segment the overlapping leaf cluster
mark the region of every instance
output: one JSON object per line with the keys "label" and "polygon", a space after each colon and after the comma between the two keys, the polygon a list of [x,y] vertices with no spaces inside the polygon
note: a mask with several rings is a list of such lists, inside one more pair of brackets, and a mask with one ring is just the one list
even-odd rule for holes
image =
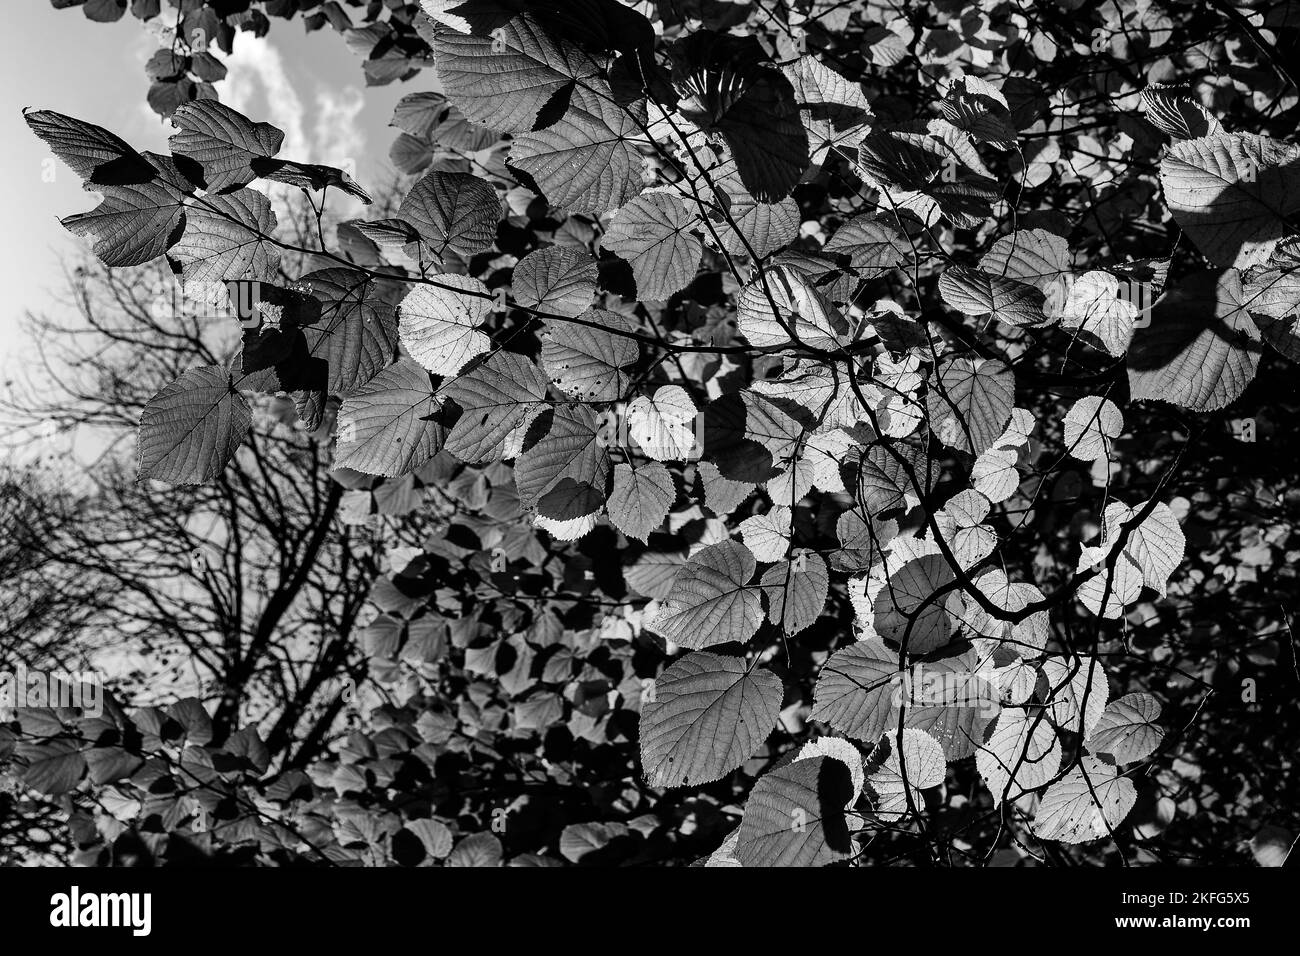
{"label": "overlapping leaf cluster", "polygon": [[[946,781],[973,763],[992,814],[1024,845],[1119,840],[1138,796],[1133,770],[1159,753],[1166,730],[1151,692],[1113,693],[1104,652],[1111,622],[1168,595],[1185,555],[1187,500],[1172,495],[1185,454],[1246,394],[1262,363],[1297,358],[1296,145],[1265,132],[1296,100],[1262,64],[1253,104],[1242,106],[1208,80],[1203,46],[1218,19],[1124,2],[1075,24],[1074,4],[919,7],[907,17],[875,3],[800,2],[777,18],[743,4],[486,3],[427,0],[411,21],[428,50],[439,91],[410,94],[397,108],[393,163],[418,178],[391,217],[344,222],[316,253],[323,268],[290,281],[279,272],[275,214],[257,179],[369,198],[343,171],[277,158],[281,134],[208,99],[175,109],[171,157],[136,152],[106,130],[53,113],[29,113],[30,125],[104,200],[66,223],[110,265],[131,266],[165,254],[185,284],[259,283],[262,303],[231,366],[190,370],[144,409],[139,440],[141,478],[202,482],[239,451],[255,393],[291,394],[306,428],[333,435],[333,461],[362,515],[372,506],[367,475],[445,488],[456,506],[441,535],[379,582],[367,643],[376,682],[397,687],[403,704],[312,778],[356,810],[359,845],[451,853],[448,826],[390,799],[413,750],[424,764],[538,736],[558,753],[636,745],[636,785],[625,753],[607,761],[627,790],[602,802],[627,814],[654,810],[662,788],[715,788],[714,817],[737,780],[744,813],[711,865],[821,864],[859,858],[877,835],[928,831]],[[568,826],[559,847],[573,861],[662,834],[663,818]],[[1163,415],[1182,446],[1144,476],[1117,454],[1134,414],[1145,424]],[[501,861],[491,808],[479,805],[462,853]],[[455,714],[430,689],[440,678],[456,683]]]}

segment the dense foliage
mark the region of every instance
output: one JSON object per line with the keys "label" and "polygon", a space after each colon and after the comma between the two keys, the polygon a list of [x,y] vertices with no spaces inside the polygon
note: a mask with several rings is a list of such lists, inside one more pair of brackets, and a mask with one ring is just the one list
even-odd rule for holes
{"label": "dense foliage", "polygon": [[[165,260],[197,310],[241,335],[231,358],[186,369],[144,404],[136,443],[139,479],[157,488],[214,482],[245,455],[257,410],[278,402],[275,428],[318,450],[350,520],[408,514],[421,530],[416,544],[389,541],[355,648],[369,663],[358,682],[339,661],[340,724],[330,752],[302,760],[267,744],[268,717],[190,698],[166,708],[21,711],[0,740],[22,787],[63,802],[82,861],[110,861],[126,836],[156,859],[427,865],[690,862],[718,865],[1124,863],[1280,860],[1297,825],[1291,600],[1295,592],[1294,368],[1300,353],[1300,147],[1295,146],[1294,4],[1153,0],[954,3],[550,0],[379,2],[136,0],[130,12],[163,23],[149,102],[175,126],[170,156],[141,152],[90,121],[28,111],[31,130],[103,199],[64,222],[110,268]],[[349,172],[279,156],[283,133],[218,102],[219,50],[300,12],[310,30],[329,23],[364,60],[366,82],[423,84],[397,107],[391,161],[414,180],[388,214],[334,222],[330,198],[371,199]],[[287,237],[273,207],[297,187],[317,211],[311,236]],[[125,14],[127,1],[54,2],[105,20]]]}

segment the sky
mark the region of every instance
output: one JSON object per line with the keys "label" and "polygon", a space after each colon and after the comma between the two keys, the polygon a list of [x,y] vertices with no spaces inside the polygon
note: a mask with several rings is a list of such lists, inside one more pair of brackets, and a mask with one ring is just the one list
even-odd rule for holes
{"label": "sky", "polygon": [[[50,109],[104,126],[138,148],[164,152],[171,127],[148,108],[144,64],[160,44],[147,26],[129,15],[113,24],[89,22],[79,9],[54,10],[47,0],[10,0],[0,44],[7,79],[0,87],[0,141],[4,148],[4,175],[0,177],[0,205],[7,217],[0,235],[0,281],[6,293],[0,303],[0,373],[9,374],[31,347],[21,339],[20,319],[27,312],[60,315],[52,296],[61,286],[62,263],[76,258],[78,242],[58,224],[61,217],[93,208],[97,201],[30,131],[22,119],[23,107]],[[273,122],[287,133],[280,157],[342,166],[351,158],[362,186],[376,186],[394,175],[386,154],[397,131],[387,128],[395,104],[404,94],[434,88],[429,71],[404,84],[365,88],[360,62],[331,28],[306,34],[301,20],[273,19],[270,34],[262,40],[240,32],[231,57],[218,53],[230,73],[217,87],[222,100],[256,120]]]}

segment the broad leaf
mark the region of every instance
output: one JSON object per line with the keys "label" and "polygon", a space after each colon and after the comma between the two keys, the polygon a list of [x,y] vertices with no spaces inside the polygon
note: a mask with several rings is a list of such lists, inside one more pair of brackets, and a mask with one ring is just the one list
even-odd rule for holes
{"label": "broad leaf", "polygon": [[664,599],[671,590],[673,578],[685,563],[684,553],[648,551],[644,553],[629,566],[624,569],[624,578],[630,588],[636,593],[652,598]]}
{"label": "broad leaf", "polygon": [[1105,618],[1116,619],[1123,615],[1126,607],[1138,600],[1143,586],[1143,572],[1128,554],[1124,553],[1111,557],[1112,548],[1108,545],[1082,547],[1076,570],[1079,574],[1089,570],[1097,572],[1079,587],[1076,593],[1078,600],[1091,612]]}
{"label": "broad leaf", "polygon": [[150,478],[174,484],[197,484],[214,480],[223,470],[248,435],[252,420],[251,407],[239,387],[244,376],[220,365],[189,369],[149,400],[141,415],[137,453],[139,479]]}
{"label": "broad leaf", "polygon": [[864,278],[874,278],[885,272],[902,264],[912,251],[911,245],[895,224],[888,219],[871,215],[854,217],[840,226],[823,247],[823,252],[848,256],[851,267]]}
{"label": "broad leaf", "polygon": [[1300,147],[1245,133],[1218,133],[1176,143],[1161,162],[1160,177],[1166,201],[1176,220],[1213,265],[1225,268],[1243,268],[1265,262],[1283,233],[1286,221],[1300,209]]}
{"label": "broad leaf", "polygon": [[107,185],[142,185],[153,180],[158,173],[148,160],[116,135],[101,127],[69,116],[46,110],[24,110],[23,117],[28,125],[59,159],[66,163],[88,188]]}
{"label": "broad leaf", "polygon": [[927,395],[927,408],[933,433],[944,444],[978,456],[990,448],[1002,433],[1010,417],[1014,402],[1015,381],[1013,372],[1001,361],[978,358],[954,358],[946,361],[940,366],[937,381],[932,382]]}
{"label": "broad leaf", "polygon": [[700,550],[677,574],[670,592],[657,615],[647,626],[683,647],[700,648],[722,643],[747,641],[757,630],[763,619],[762,603],[757,588],[750,585],[756,566],[753,554],[743,545],[728,540]]}
{"label": "broad leaf", "polygon": [[1098,396],[1085,396],[1073,404],[1063,420],[1064,439],[1068,454],[1081,461],[1091,461],[1108,454],[1114,441],[1122,434],[1124,427],[1123,417],[1118,408],[1109,400]]}
{"label": "broad leaf", "polygon": [[[924,454],[917,446],[909,444],[895,444],[892,453],[882,445],[872,445],[860,462],[857,484],[858,502],[873,517],[883,516],[899,509],[907,511],[919,504],[917,493],[924,494],[928,489],[924,487],[928,470]],[[915,488],[908,473],[909,468],[922,484],[920,489]]]}
{"label": "broad leaf", "polygon": [[476,278],[452,274],[437,277],[438,285],[419,285],[411,289],[398,308],[401,341],[411,356],[425,368],[439,375],[455,374],[471,359],[489,350],[492,339],[477,329],[491,312],[492,300],[485,286]]}
{"label": "broad leaf", "polygon": [[435,28],[433,45],[435,70],[445,95],[472,121],[504,133],[521,134],[532,130],[544,106],[563,88],[577,81],[590,81],[598,74],[598,63],[578,47],[552,36],[535,16],[523,13],[497,28],[494,35],[467,35],[440,25]]}
{"label": "broad leaf", "polygon": [[498,867],[502,865],[503,854],[500,840],[492,833],[479,832],[471,834],[460,841],[446,858],[445,867]]}
{"label": "broad leaf", "polygon": [[423,92],[406,95],[396,106],[390,125],[402,129],[408,136],[424,144],[435,143],[446,148],[468,152],[473,152],[487,148],[501,138],[496,131],[471,124],[461,112],[439,93]]}
{"label": "broad leaf", "polygon": [[737,202],[733,200],[731,219],[719,225],[725,250],[734,256],[752,256],[763,258],[793,242],[798,237],[799,213],[797,202],[788,198],[774,204]]}
{"label": "broad leaf", "polygon": [[513,272],[512,285],[515,300],[519,305],[558,315],[577,317],[589,309],[597,290],[598,268],[595,260],[587,251],[559,246],[551,246],[531,252],[518,262]]}
{"label": "broad leaf", "polygon": [[860,86],[835,72],[814,56],[802,56],[795,63],[783,67],[783,73],[792,85],[794,98],[808,139],[810,160],[814,167],[825,163],[832,148],[853,147],[865,132],[872,117],[870,106]]}
{"label": "broad leaf", "polygon": [[184,234],[171,250],[171,257],[180,262],[187,289],[193,284],[212,284],[241,280],[269,282],[276,276],[281,255],[271,240],[277,221],[268,198],[255,190],[242,188],[230,193],[205,196],[189,207]]}
{"label": "broad leaf", "polygon": [[786,636],[794,636],[813,624],[826,606],[829,579],[827,567],[823,558],[814,552],[796,554],[793,560],[776,563],[763,574],[761,582],[768,604],[768,618],[782,628]]}
{"label": "broad leaf", "polygon": [[1017,131],[1005,97],[1000,91],[987,81],[977,76],[968,74],[954,78],[940,107],[945,118],[957,128],[968,134],[974,141],[988,144],[1003,150],[1014,149],[1017,139]]}
{"label": "broad leaf", "polygon": [[591,309],[582,315],[583,324],[560,321],[549,323],[542,353],[542,360],[557,387],[572,399],[588,402],[612,402],[624,397],[630,383],[629,369],[639,358],[639,347],[636,341],[617,332],[633,331],[632,323],[620,314],[601,309]]}
{"label": "broad leaf", "polygon": [[[1098,345],[1111,355],[1122,356],[1128,349],[1136,326],[1139,310],[1138,305],[1122,295],[1118,279],[1108,272],[1093,270],[1052,289],[1049,298],[1049,316],[1060,319],[1062,328],[1080,331],[1090,344]],[[1068,295],[1058,311],[1054,306],[1060,289],[1068,286]]]}
{"label": "broad leaf", "polygon": [[170,137],[169,144],[174,155],[185,157],[202,167],[203,187],[209,192],[227,192],[246,185],[258,176],[251,166],[254,158],[272,158],[283,145],[284,133],[269,123],[255,123],[235,110],[215,100],[198,100],[180,106],[171,115],[171,124],[181,130]]}
{"label": "broad leaf", "polygon": [[685,389],[677,385],[666,385],[658,388],[652,396],[640,395],[630,403],[627,413],[629,435],[646,455],[657,461],[683,460],[698,456],[700,444],[697,427],[700,423],[699,414],[692,399]]}
{"label": "broad leaf", "polygon": [[722,246],[730,255],[765,258],[798,238],[800,219],[798,202],[788,196],[776,202],[759,202],[745,187],[733,156],[709,173],[719,195],[717,205],[706,204],[703,210],[714,224],[712,231],[706,230],[708,236],[715,232]]}
{"label": "broad leaf", "polygon": [[987,726],[998,713],[997,689],[977,650],[970,649],[956,655],[922,663],[912,672],[911,695],[903,720],[904,726],[925,731],[940,743],[948,761],[960,760],[975,753],[986,735]]}
{"label": "broad leaf", "polygon": [[1156,84],[1148,87],[1142,91],[1141,97],[1144,115],[1160,131],[1176,139],[1194,139],[1222,133],[1222,126],[1201,104],[1192,98],[1189,89]]}
{"label": "broad leaf", "polygon": [[65,794],[75,789],[86,771],[87,765],[80,742],[69,739],[55,738],[43,741],[21,741],[17,748],[17,756],[21,762],[19,773],[22,783],[36,792],[51,795]]}
{"label": "broad leaf", "polygon": [[1032,285],[1045,292],[1062,276],[1070,273],[1070,255],[1067,242],[1063,237],[1042,229],[1022,229],[998,239],[980,261],[980,272],[986,275]]}
{"label": "broad leaf", "polygon": [[[875,630],[885,639],[901,644],[910,654],[922,654],[943,646],[953,633],[955,622],[950,612],[957,593],[950,588],[954,579],[952,569],[941,555],[931,554],[911,559],[891,575],[876,599],[873,610]],[[934,599],[935,591],[948,588],[947,597]]]}
{"label": "broad leaf", "polygon": [[1159,746],[1164,734],[1163,730],[1155,723],[1162,711],[1159,702],[1149,694],[1133,693],[1114,700],[1108,704],[1085,741],[1085,745],[1091,753],[1110,756],[1119,764],[1134,763],[1151,755]]}
{"label": "broad leaf", "polygon": [[884,736],[872,754],[869,766],[875,765],[875,769],[868,773],[867,780],[871,792],[874,796],[873,803],[877,816],[884,822],[900,821],[910,813],[909,805],[919,810],[925,806],[919,791],[940,785],[945,778],[947,761],[943,749],[935,738],[921,730],[909,728],[901,731],[902,746],[894,734]]}
{"label": "broad leaf", "polygon": [[320,318],[302,327],[309,354],[328,361],[328,388],[331,394],[345,397],[370,380],[396,358],[398,335],[396,314],[379,283],[367,274],[344,268],[331,268],[309,274],[301,280],[320,303]]}
{"label": "broad leaf", "polygon": [[844,809],[852,795],[852,781],[842,761],[825,757],[793,761],[776,768],[759,778],[746,803],[735,851],[736,858],[745,866],[781,867],[825,865],[848,857],[852,847]]}
{"label": "broad leaf", "polygon": [[558,121],[542,130],[518,134],[511,145],[510,165],[528,175],[552,206],[569,212],[599,215],[625,204],[642,189],[642,161],[635,141],[644,138],[645,106],[623,107],[614,102],[607,88],[579,86],[572,91],[568,110]]}
{"label": "broad leaf", "polygon": [[695,786],[717,780],[741,765],[758,750],[776,724],[783,697],[781,680],[769,670],[758,668],[743,658],[700,651],[685,655],[657,677],[651,699],[643,705],[639,729],[642,769],[648,783],[653,787]]}
{"label": "broad leaf", "polygon": [[792,530],[792,511],[789,507],[775,505],[766,514],[755,515],[740,522],[738,529],[746,545],[758,561],[769,562],[783,561],[790,549]]}
{"label": "broad leaf", "polygon": [[1049,657],[1043,661],[1042,668],[1048,691],[1047,714],[1058,727],[1086,736],[1091,732],[1101,717],[1109,696],[1109,686],[1102,662],[1089,657],[1081,657],[1074,661],[1059,657]]}
{"label": "broad leaf", "polygon": [[427,140],[432,132],[442,121],[451,107],[444,95],[434,92],[421,92],[404,95],[394,108],[394,113],[389,125],[401,129],[407,134]]}
{"label": "broad leaf", "polygon": [[[540,415],[529,428],[524,450],[517,460],[515,477],[521,503],[525,509],[535,509],[548,518],[566,520],[598,510],[603,502],[610,469],[610,459],[596,415],[588,406],[566,403]],[[575,507],[583,509],[574,514]]]}
{"label": "broad leaf", "polygon": [[822,666],[814,690],[814,705],[809,718],[822,721],[849,737],[873,744],[888,730],[897,726],[901,699],[898,655],[878,639],[858,641],[832,654]]}
{"label": "broad leaf", "polygon": [[735,481],[765,482],[781,474],[795,455],[804,431],[800,424],[775,403],[752,391],[744,390],[738,393],[724,395],[710,402],[703,410],[703,445],[705,452],[717,465],[722,476]]}
{"label": "broad leaf", "polygon": [[[1161,502],[1156,504],[1143,521],[1131,530],[1124,546],[1124,553],[1141,572],[1143,583],[1164,597],[1169,578],[1184,558],[1186,541],[1177,518],[1167,504]],[[1134,521],[1144,506],[1130,508],[1120,502],[1112,502],[1105,510],[1103,518],[1105,540],[1111,542],[1117,541],[1121,527]]]}
{"label": "broad leaf", "polygon": [[787,267],[770,270],[744,288],[737,302],[737,321],[742,333],[753,346],[793,345],[792,333],[800,343],[814,348],[835,349],[847,341],[848,323],[831,302],[801,274]]}
{"label": "broad leaf", "polygon": [[1036,325],[1045,322],[1044,308],[1045,298],[1042,291],[1027,282],[1004,276],[962,267],[951,267],[944,271],[939,283],[939,291],[945,303],[957,310],[974,317],[992,314],[999,320],[1015,326]]}
{"label": "broad leaf", "polygon": [[676,496],[676,490],[671,473],[661,463],[652,461],[635,467],[624,462],[615,466],[613,488],[607,504],[610,520],[619,530],[630,537],[645,541],[650,533],[662,525]]}
{"label": "broad leaf", "polygon": [[435,455],[442,445],[445,430],[435,419],[439,406],[427,372],[411,360],[403,358],[386,368],[344,401],[338,416],[338,441],[334,466],[350,468],[367,474],[394,477],[412,472]]}
{"label": "broad leaf", "polygon": [[1061,767],[1062,751],[1056,728],[1037,711],[1018,708],[1003,708],[999,714],[988,738],[976,753],[976,765],[992,796],[995,807],[1006,801],[1014,801],[1023,794],[1045,785],[1055,777]]}
{"label": "broad leaf", "polygon": [[93,210],[63,218],[62,225],[87,243],[92,252],[109,267],[119,267],[141,265],[161,256],[180,239],[183,230],[189,233],[182,196],[169,186],[158,182],[147,182],[142,184],[98,187],[103,196],[102,202]]}
{"label": "broad leaf", "polygon": [[1075,844],[1108,837],[1118,828],[1136,802],[1136,789],[1129,779],[1118,776],[1115,767],[1090,756],[1084,756],[1078,767],[1044,793],[1031,824],[1032,832],[1040,838]]}
{"label": "broad leaf", "polygon": [[463,410],[447,438],[446,450],[458,458],[471,463],[499,459],[503,454],[506,437],[516,428],[536,414],[545,404],[547,383],[536,364],[515,353],[498,351],[481,364],[472,367],[444,387],[443,395]]}
{"label": "broad leaf", "polygon": [[1226,407],[1239,397],[1255,375],[1261,352],[1260,333],[1249,313],[1239,271],[1196,271],[1165,292],[1153,307],[1150,325],[1135,334],[1128,354],[1130,393],[1133,399],[1154,399],[1197,411],[1210,411]]}
{"label": "broad leaf", "polygon": [[469,174],[432,171],[415,184],[400,205],[397,217],[415,228],[424,246],[440,261],[450,251],[466,257],[491,247],[495,239],[497,226],[502,214],[501,202],[492,186],[485,181]]}
{"label": "broad leaf", "polygon": [[404,133],[395,139],[389,150],[389,158],[398,171],[411,176],[426,171],[434,161],[435,155],[430,143]]}
{"label": "broad leaf", "polygon": [[602,246],[630,262],[636,280],[638,297],[644,300],[661,300],[684,288],[694,279],[703,250],[702,243],[690,232],[696,218],[680,199],[670,193],[656,192],[642,195],[617,211],[602,241]]}

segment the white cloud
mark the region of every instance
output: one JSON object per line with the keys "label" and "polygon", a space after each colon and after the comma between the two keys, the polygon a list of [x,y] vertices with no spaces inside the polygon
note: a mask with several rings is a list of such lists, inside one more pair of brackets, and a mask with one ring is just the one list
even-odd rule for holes
{"label": "white cloud", "polygon": [[[216,84],[221,101],[254,120],[272,123],[286,134],[278,156],[302,162],[326,164],[342,168],[358,180],[357,169],[363,164],[366,144],[360,118],[367,101],[362,90],[351,84],[336,86],[317,83],[315,90],[299,91],[313,81],[294,68],[270,37],[259,37],[240,32],[231,55],[213,50],[229,70],[226,79]],[[166,150],[165,137],[174,131],[141,99],[138,118],[141,138],[148,136],[147,146]],[[331,189],[328,208],[342,216],[351,217],[364,214],[360,203]],[[158,47],[159,39],[142,29],[138,42],[141,63]],[[262,181],[255,187],[282,199],[297,193],[295,188]]]}
{"label": "white cloud", "polygon": [[285,132],[285,140],[281,155],[307,162],[313,145],[305,131],[304,122],[306,117],[303,101],[288,74],[281,54],[269,39],[241,35],[232,55],[224,58],[229,77],[218,87],[223,102],[255,120],[270,122]]}
{"label": "white cloud", "polygon": [[[359,172],[365,147],[365,138],[358,120],[366,104],[362,91],[353,86],[347,86],[337,92],[327,89],[318,90],[316,96],[317,114],[315,120],[316,141],[311,161],[335,166],[342,169],[359,182],[362,178]],[[332,190],[329,201],[330,209],[345,219],[364,215],[364,208],[360,201]]]}
{"label": "white cloud", "polygon": [[359,88],[348,86],[336,93],[327,89],[317,91],[317,128],[315,161],[346,168],[359,165],[364,148],[364,137],[357,119],[365,106],[365,98]]}

